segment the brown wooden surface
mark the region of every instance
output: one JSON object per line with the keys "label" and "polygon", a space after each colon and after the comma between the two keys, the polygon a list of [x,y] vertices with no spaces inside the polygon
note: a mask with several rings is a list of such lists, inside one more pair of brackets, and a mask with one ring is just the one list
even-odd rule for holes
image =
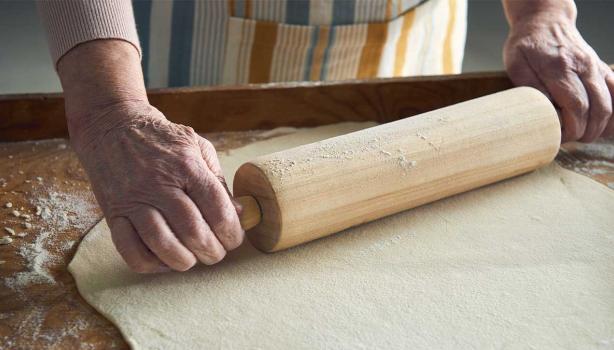
{"label": "brown wooden surface", "polygon": [[[417,114],[509,88],[512,84],[503,72],[493,72],[443,76],[398,78],[322,83],[294,83],[204,88],[176,88],[149,91],[150,102],[162,111],[170,120],[190,126],[199,132],[240,131],[259,129],[268,129],[279,126],[314,126],[343,121],[360,121],[373,120],[385,122]],[[60,94],[0,95],[0,141],[17,141],[43,139],[67,136],[64,114],[63,100]]]}
{"label": "brown wooden surface", "polygon": [[[0,144],[0,237],[8,235],[4,227],[14,228],[17,233],[28,232],[27,237],[14,237],[12,244],[0,246],[0,280],[0,349],[32,349],[36,348],[67,349],[125,349],[127,345],[116,328],[83,300],[79,295],[72,277],[67,270],[67,266],[75,252],[79,242],[86,232],[102,218],[86,177],[76,157],[64,139]],[[32,258],[23,257],[21,252],[36,242],[46,232],[50,232],[49,238],[42,241],[42,246],[52,257],[43,265],[56,282],[50,283],[31,283],[14,286],[19,276],[32,276],[31,268]],[[214,143],[219,153],[272,135],[253,131],[236,133],[217,133],[206,137]],[[35,214],[37,204],[47,205],[52,217],[45,220]],[[12,216],[13,209],[32,216],[30,229],[23,228],[24,219]],[[62,213],[69,217],[70,225],[63,224],[61,220]],[[59,201],[46,201],[51,195],[57,197]],[[13,203],[12,209],[4,207],[7,202]]]}
{"label": "brown wooden surface", "polygon": [[[63,349],[123,349],[128,347],[118,330],[84,301],[78,294],[74,281],[66,268],[76,249],[78,242],[101,217],[85,176],[74,154],[66,144],[65,140],[49,140],[40,142],[0,143],[0,183],[0,218],[1,226],[15,227],[18,232],[27,231],[28,235],[23,238],[16,238],[12,244],[0,247],[0,260],[7,261],[0,266],[0,277],[3,282],[0,286],[0,349],[29,349],[40,348]],[[614,140],[601,140],[593,145],[568,144],[560,153],[557,159],[563,166],[587,175],[604,184],[614,188]],[[19,255],[20,250],[35,241],[43,232],[53,232],[43,246],[55,259],[45,266],[56,281],[52,284],[44,283],[27,285],[17,288],[8,287],[6,281],[15,278],[18,273],[28,271],[28,260]],[[79,198],[75,205],[91,208],[74,223],[63,228],[54,227],[54,220],[43,220],[34,213],[36,200],[48,197],[50,193],[57,193],[68,198]],[[220,151],[242,145],[263,138],[256,132],[238,132],[234,133],[220,133],[208,136]],[[12,216],[11,211],[15,208],[32,216],[33,229],[25,230],[20,226],[23,221]],[[65,211],[70,212],[71,205],[59,204],[49,208],[55,217]],[[13,203],[13,208],[4,208],[4,204],[9,201]]]}
{"label": "brown wooden surface", "polygon": [[[28,235],[0,248],[0,282],[0,349],[31,349],[40,348],[63,349],[81,348],[96,349],[120,349],[128,348],[117,329],[86,303],[78,294],[74,281],[66,269],[81,238],[101,217],[85,176],[74,154],[63,139],[12,143],[0,143],[0,228],[11,227]],[[247,130],[284,125],[305,126],[333,123],[346,120],[376,120],[381,122],[433,109],[507,88],[511,85],[502,73],[464,75],[459,77],[411,78],[325,84],[295,84],[214,89],[180,89],[153,91],[150,99],[172,119],[194,127],[200,131],[217,131],[208,135],[220,152],[269,136],[254,131],[223,133],[216,132],[222,130]],[[60,95],[40,95],[18,96],[0,96],[0,141],[47,139],[66,135],[62,102]],[[609,140],[593,145],[566,145],[557,160],[566,167],[585,174],[606,185],[614,188],[614,140]],[[19,277],[27,276],[34,261],[21,255],[32,251],[32,244],[46,236],[43,247],[53,258],[45,266],[54,282],[17,285]],[[10,215],[13,209],[32,215],[32,229],[21,228],[24,220]],[[47,204],[52,218],[44,220],[34,214],[36,204]],[[63,213],[70,219],[68,224],[61,219]],[[4,208],[5,202],[12,202],[13,208]],[[51,195],[60,200],[47,201]]]}

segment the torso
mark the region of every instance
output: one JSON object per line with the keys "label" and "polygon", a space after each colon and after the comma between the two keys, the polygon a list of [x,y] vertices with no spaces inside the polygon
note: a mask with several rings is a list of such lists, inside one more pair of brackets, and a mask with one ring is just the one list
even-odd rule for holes
{"label": "torso", "polygon": [[466,25],[466,0],[241,0],[175,1],[156,0],[149,2],[134,2],[135,13],[143,50],[143,63],[149,87],[235,84],[315,80],[331,80],[453,73],[459,72],[463,54]]}

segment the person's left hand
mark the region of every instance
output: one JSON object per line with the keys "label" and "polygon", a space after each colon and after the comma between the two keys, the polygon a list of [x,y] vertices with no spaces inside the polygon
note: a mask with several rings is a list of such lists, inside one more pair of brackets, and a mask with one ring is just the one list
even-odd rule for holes
{"label": "person's left hand", "polygon": [[582,37],[578,31],[573,20],[554,14],[547,16],[530,16],[516,23],[510,28],[510,32],[504,47],[504,62],[508,75],[514,84],[535,87],[548,96],[558,109],[562,123],[563,142],[572,141],[591,142],[601,136],[614,136],[613,104],[614,90],[614,74],[608,65],[604,63]]}

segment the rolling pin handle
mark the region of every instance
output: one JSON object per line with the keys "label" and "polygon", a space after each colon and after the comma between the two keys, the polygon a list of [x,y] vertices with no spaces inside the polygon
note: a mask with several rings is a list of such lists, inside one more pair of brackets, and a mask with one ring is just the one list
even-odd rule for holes
{"label": "rolling pin handle", "polygon": [[248,230],[254,227],[260,223],[262,216],[261,209],[257,201],[254,197],[250,196],[242,196],[234,199],[242,206],[242,210],[239,216],[240,221],[241,225],[244,230]]}

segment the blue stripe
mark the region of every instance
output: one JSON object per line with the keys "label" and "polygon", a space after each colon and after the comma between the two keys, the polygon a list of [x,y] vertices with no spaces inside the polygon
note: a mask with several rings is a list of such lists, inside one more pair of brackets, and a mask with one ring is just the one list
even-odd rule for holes
{"label": "blue stripe", "polygon": [[305,25],[309,24],[310,4],[310,0],[291,0],[287,1],[286,8],[286,23],[296,25]]}
{"label": "blue stripe", "polygon": [[336,33],[335,27],[330,27],[328,40],[327,45],[325,49],[322,66],[321,65],[320,80],[326,80],[326,78],[328,74],[328,66],[329,62],[330,50],[333,47],[335,38],[335,31]]}
{"label": "blue stripe", "polygon": [[149,58],[150,36],[151,0],[134,0],[133,5],[135,20],[142,51],[142,58],[141,63],[146,86],[148,85],[149,79]]}
{"label": "blue stripe", "polygon": [[305,81],[309,81],[310,79],[312,62],[313,62],[314,49],[317,43],[319,31],[319,26],[314,26],[312,29],[312,35],[310,39],[310,42],[307,53],[307,57],[305,67],[304,77],[303,80]]}
{"label": "blue stripe", "polygon": [[171,37],[169,65],[169,86],[185,86],[190,84],[190,71],[192,47],[192,41],[194,18],[194,0],[179,0],[173,2],[173,6],[171,30]]}
{"label": "blue stripe", "polygon": [[334,0],[333,6],[332,23],[333,25],[346,24],[353,24],[355,12],[356,0]]}
{"label": "blue stripe", "polygon": [[235,0],[234,4],[235,8],[234,15],[236,17],[243,18],[245,13],[245,0]]}

